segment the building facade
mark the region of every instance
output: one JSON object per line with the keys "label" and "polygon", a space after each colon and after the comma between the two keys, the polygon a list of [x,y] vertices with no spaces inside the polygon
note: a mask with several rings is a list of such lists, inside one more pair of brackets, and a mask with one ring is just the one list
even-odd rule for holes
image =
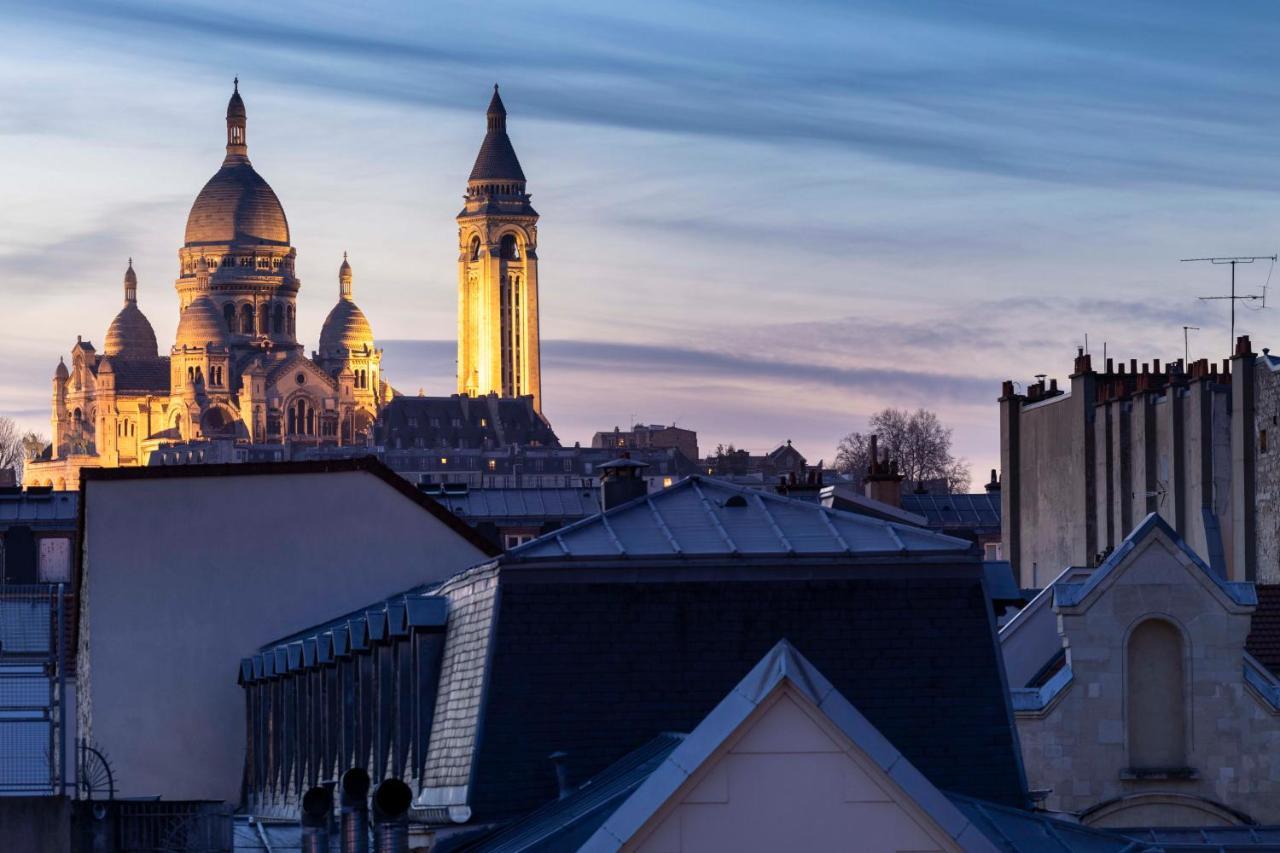
{"label": "building facade", "polygon": [[464,209],[458,214],[459,270],[457,393],[472,396],[494,393],[504,397],[532,396],[535,410],[541,411],[537,244],[538,215],[531,205],[525,177],[506,130],[506,111],[496,85],[487,113],[487,132],[469,178]]}
{"label": "building facade", "polygon": [[363,444],[381,407],[393,393],[381,375],[381,357],[367,319],[352,299],[353,272],[345,257],[339,270],[339,299],[321,329],[319,351],[308,357],[296,334],[296,301],[300,287],[287,218],[277,195],[251,164],[247,152],[247,114],[237,84],[226,113],[226,154],[221,166],[197,196],[188,216],[176,283],[180,315],[176,338],[166,355],[161,355],[153,328],[139,307],[137,275],[130,262],[124,277],[124,305],[110,325],[101,352],[81,337],[71,351],[70,366],[60,360],[53,379],[52,443],[39,458],[27,463],[25,483],[75,489],[81,468],[146,465],[150,453],[169,443],[220,438],[252,443]]}
{"label": "building facade", "polygon": [[674,425],[648,424],[637,423],[631,429],[624,431],[617,427],[610,431],[599,431],[594,434],[591,445],[594,448],[610,448],[616,451],[644,450],[654,448],[677,448],[690,460],[695,462],[699,460],[696,431],[678,427]]}

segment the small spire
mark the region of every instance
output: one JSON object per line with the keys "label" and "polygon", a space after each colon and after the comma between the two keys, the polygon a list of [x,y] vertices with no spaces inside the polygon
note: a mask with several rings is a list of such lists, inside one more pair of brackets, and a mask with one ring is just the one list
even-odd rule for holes
{"label": "small spire", "polygon": [[226,116],[227,126],[227,150],[228,158],[237,156],[242,157],[247,157],[246,131],[246,112],[244,102],[238,91],[238,76],[234,80],[234,89],[228,103]]}
{"label": "small spire", "polygon": [[136,302],[137,277],[132,265],[132,258],[128,258],[128,265],[124,277],[124,284],[125,300],[126,304]]}
{"label": "small spire", "polygon": [[495,82],[493,95],[487,110],[487,125],[489,131],[506,131],[506,118],[507,112],[499,93],[498,86]]}
{"label": "small spire", "polygon": [[238,94],[238,75],[233,78],[233,94]]}
{"label": "small spire", "polygon": [[339,293],[340,299],[350,301],[352,298],[352,293],[353,275],[351,266],[347,258],[347,252],[344,251],[343,258],[343,262],[340,267],[339,274],[340,293]]}

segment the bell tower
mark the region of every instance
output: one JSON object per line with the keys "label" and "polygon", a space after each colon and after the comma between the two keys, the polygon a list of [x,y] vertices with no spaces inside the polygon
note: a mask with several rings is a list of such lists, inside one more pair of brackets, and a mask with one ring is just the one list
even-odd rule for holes
{"label": "bell tower", "polygon": [[503,397],[532,396],[535,410],[541,412],[537,255],[537,213],[531,206],[525,177],[506,130],[506,111],[496,84],[487,112],[487,132],[469,178],[464,208],[459,214],[459,318],[457,367],[458,393],[475,396],[493,393]]}

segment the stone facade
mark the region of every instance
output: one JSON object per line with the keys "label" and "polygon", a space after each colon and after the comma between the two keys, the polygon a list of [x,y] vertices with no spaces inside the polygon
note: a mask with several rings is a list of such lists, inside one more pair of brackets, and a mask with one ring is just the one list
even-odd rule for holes
{"label": "stone facade", "polygon": [[1186,546],[1167,523],[1152,515],[1099,568],[1065,575],[1001,630],[1001,642],[1013,690],[1017,724],[1030,789],[1047,791],[1048,809],[1080,814],[1084,823],[1101,826],[1211,826],[1253,821],[1271,825],[1280,821],[1280,694],[1275,677],[1244,652],[1257,599],[1253,584],[1224,582]]}

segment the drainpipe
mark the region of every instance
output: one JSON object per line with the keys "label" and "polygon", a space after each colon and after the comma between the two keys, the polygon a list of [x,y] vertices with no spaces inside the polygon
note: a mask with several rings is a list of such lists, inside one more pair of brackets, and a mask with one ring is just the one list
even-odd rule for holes
{"label": "drainpipe", "polygon": [[330,853],[330,843],[329,834],[333,802],[331,789],[326,787],[313,787],[307,791],[302,800],[302,832],[301,847],[302,853]]}
{"label": "drainpipe", "polygon": [[360,768],[352,768],[345,773],[341,780],[341,853],[369,853],[369,823],[367,799],[370,782],[367,772]]}
{"label": "drainpipe", "polygon": [[412,801],[412,791],[402,780],[391,778],[380,783],[373,795],[373,808],[375,820],[375,853],[408,853],[408,820],[407,813]]}

